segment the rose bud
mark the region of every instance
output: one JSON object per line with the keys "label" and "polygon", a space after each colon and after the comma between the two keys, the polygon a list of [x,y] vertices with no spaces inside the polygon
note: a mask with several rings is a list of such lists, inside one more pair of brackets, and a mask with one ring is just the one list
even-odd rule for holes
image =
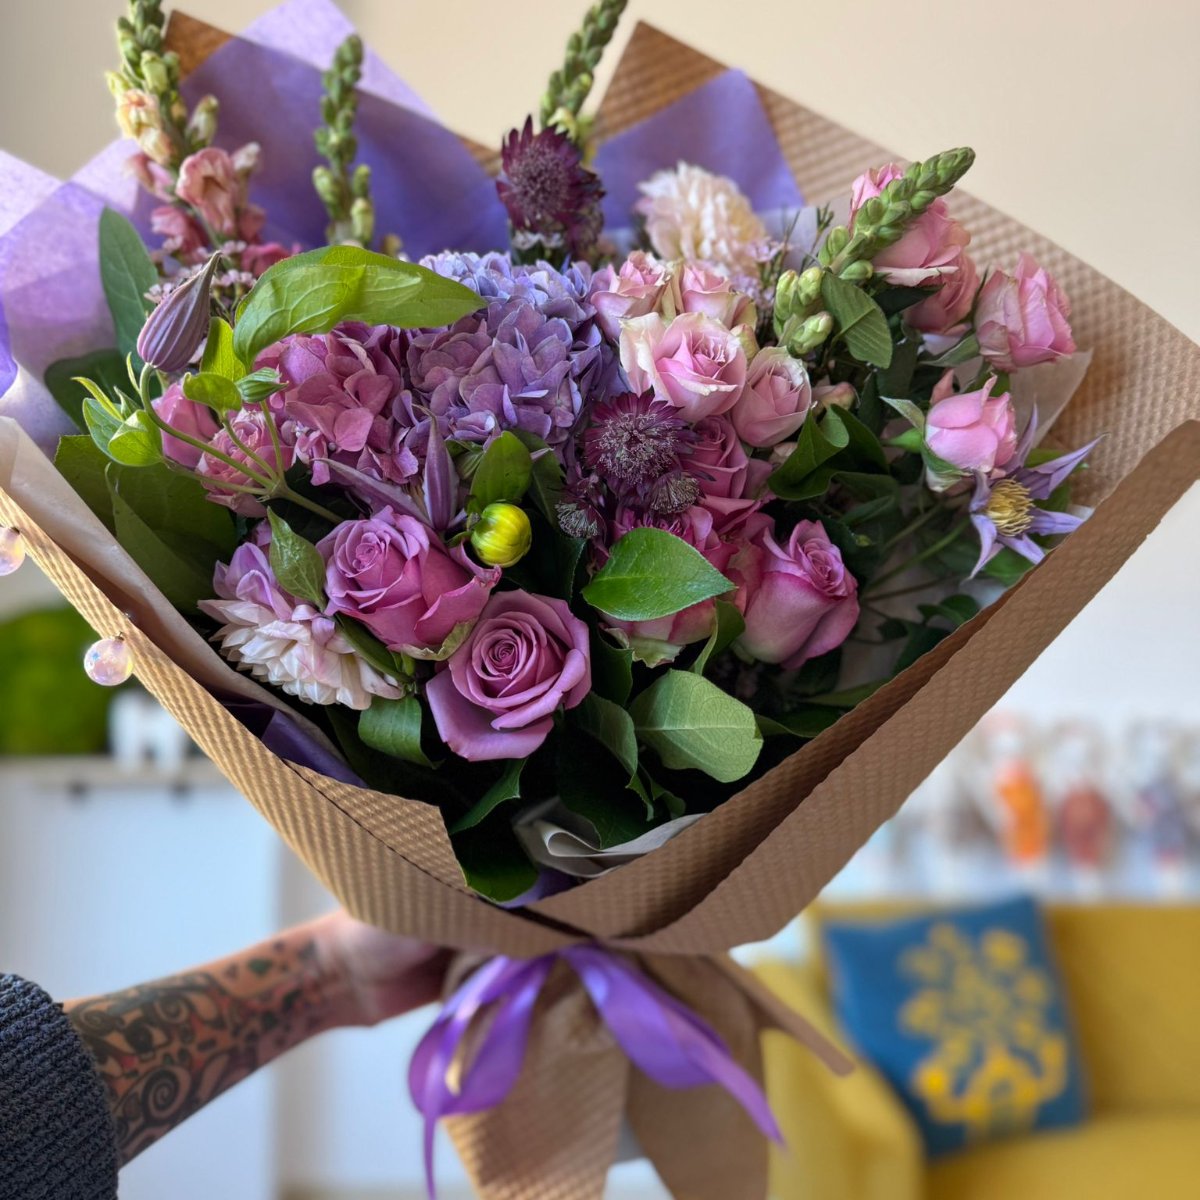
{"label": "rose bud", "polygon": [[207,336],[210,318],[210,290],[220,255],[213,254],[203,269],[172,291],[150,314],[137,340],[137,352],[144,362],[159,370],[170,373],[186,369]]}
{"label": "rose bud", "polygon": [[1013,457],[1017,440],[1015,416],[1009,394],[990,395],[997,380],[993,375],[980,390],[962,393],[953,393],[953,371],[947,371],[933,390],[925,426],[925,441],[930,450],[947,464],[964,472],[988,472],[1005,466]]}
{"label": "rose bud", "polygon": [[757,353],[750,365],[744,390],[730,414],[733,425],[742,440],[753,447],[767,448],[792,435],[802,426],[812,402],[812,393],[805,365],[781,347],[767,347]]}
{"label": "rose bud", "polygon": [[470,535],[471,544],[478,558],[487,565],[505,568],[513,566],[529,551],[532,541],[532,530],[528,515],[518,506],[502,502],[494,502],[485,507]]}
{"label": "rose bud", "polygon": [[1071,311],[1068,298],[1051,275],[1027,254],[1022,254],[1012,276],[998,270],[990,275],[980,292],[975,314],[975,326],[982,354],[998,370],[1011,371],[1072,354],[1076,349],[1068,319]]}

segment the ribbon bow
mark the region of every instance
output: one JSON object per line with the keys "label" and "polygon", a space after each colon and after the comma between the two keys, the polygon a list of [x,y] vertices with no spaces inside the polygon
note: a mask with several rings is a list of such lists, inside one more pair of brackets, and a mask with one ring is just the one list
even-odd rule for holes
{"label": "ribbon bow", "polygon": [[[679,1089],[717,1083],[742,1106],[763,1134],[778,1142],[783,1139],[761,1087],[734,1059],[721,1037],[704,1021],[621,957],[589,946],[574,946],[529,961],[497,956],[480,968],[451,996],[419,1044],[409,1066],[409,1089],[414,1103],[424,1119],[424,1156],[427,1187],[431,1200],[436,1196],[434,1173],[434,1137],[438,1121],[444,1117],[477,1113],[501,1103],[516,1083],[521,1070],[537,997],[555,964],[561,957],[577,973],[596,1009],[621,1049],[639,1069],[662,1086]],[[493,1013],[469,1063],[463,1065],[457,1087],[451,1085],[450,1072],[474,1019],[489,1007]]]}

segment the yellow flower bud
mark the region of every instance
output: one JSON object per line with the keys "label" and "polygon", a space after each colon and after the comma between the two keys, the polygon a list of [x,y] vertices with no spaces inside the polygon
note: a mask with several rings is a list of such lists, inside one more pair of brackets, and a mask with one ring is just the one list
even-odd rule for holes
{"label": "yellow flower bud", "polygon": [[530,550],[532,539],[532,531],[528,515],[518,506],[503,502],[494,502],[486,507],[471,532],[471,544],[478,558],[485,564],[507,568],[514,565]]}

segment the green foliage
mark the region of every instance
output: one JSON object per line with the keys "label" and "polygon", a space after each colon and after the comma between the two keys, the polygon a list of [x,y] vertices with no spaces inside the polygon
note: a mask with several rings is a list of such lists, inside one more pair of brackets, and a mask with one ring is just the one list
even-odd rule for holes
{"label": "green foliage", "polygon": [[44,375],[45,385],[59,405],[80,431],[86,429],[82,408],[89,395],[88,389],[79,381],[79,377],[90,379],[103,391],[107,393],[127,385],[128,377],[124,356],[114,349],[104,349],[78,357],[59,360],[49,366]]}
{"label": "green foliage", "polygon": [[199,374],[186,376],[183,383],[183,392],[188,399],[211,408],[219,414],[238,409],[242,406],[242,396],[236,384],[230,377],[216,372],[203,372]]}
{"label": "green foliage", "polygon": [[312,604],[319,610],[323,610],[326,604],[324,560],[313,544],[293,531],[287,522],[273,510],[268,513],[272,535],[269,554],[271,568],[282,587],[293,595]]}
{"label": "green foliage", "polygon": [[505,809],[499,806],[487,818],[455,835],[453,839],[453,846],[467,884],[482,896],[497,903],[506,903],[516,899],[537,883],[538,870],[529,860],[513,831]]}
{"label": "green foliage", "polygon": [[201,365],[201,373],[206,374],[216,374],[236,383],[247,374],[246,366],[234,350],[234,335],[231,326],[220,317],[213,317],[210,322]]}
{"label": "green foliage", "polygon": [[593,692],[620,705],[626,704],[632,689],[632,667],[633,657],[631,649],[614,646],[593,624],[591,630],[590,645]]}
{"label": "green foliage", "polygon": [[89,435],[73,435],[60,438],[54,460],[55,466],[95,515],[115,534],[115,527],[111,498],[105,473],[110,461]]}
{"label": "green foliage", "polygon": [[509,800],[521,798],[520,781],[526,759],[512,759],[504,761],[500,776],[491,784],[477,802],[460,818],[450,828],[451,835],[461,833],[478,825],[500,805]]}
{"label": "green foliage", "polygon": [[887,460],[878,437],[847,410],[831,408],[819,420],[810,417],[801,428],[794,451],[771,476],[768,485],[778,498],[792,500],[809,500],[824,496],[836,476],[851,485],[853,494],[860,498],[895,493],[895,481],[891,479]]}
{"label": "green foliage", "polygon": [[714,604],[715,615],[713,631],[690,668],[696,674],[703,675],[710,659],[724,651],[745,631],[745,621],[740,611],[733,603],[717,599]]}
{"label": "green foliage", "polygon": [[351,246],[337,245],[294,256],[269,267],[239,307],[234,333],[234,352],[243,363],[252,363],[260,351],[292,333],[325,333],[346,320],[411,328],[447,325],[480,308],[482,300],[469,289],[428,269]]}
{"label": "green foliage", "polygon": [[628,774],[625,767],[595,739],[567,728],[560,740],[556,775],[561,803],[573,814],[587,823],[596,844],[605,849],[626,843],[644,834],[657,823],[653,806],[647,803],[640,791],[630,790],[626,783]]}
{"label": "green foliage", "polygon": [[613,546],[608,560],[583,591],[583,598],[599,611],[619,620],[649,620],[669,615],[733,589],[733,583],[709,564],[697,550],[667,531],[651,528],[638,528],[626,533]]}
{"label": "green foliage", "polygon": [[110,208],[104,208],[99,221],[99,264],[102,286],[113,320],[118,351],[123,356],[136,353],[136,342],[151,306],[146,294],[158,283],[158,272],[140,236],[128,219]]}
{"label": "green foliage", "polygon": [[532,474],[532,463],[530,451],[513,433],[506,431],[495,438],[483,453],[472,477],[468,508],[468,512],[479,513],[490,504],[501,501],[518,502],[529,487]]}
{"label": "green foliage", "polygon": [[366,745],[394,758],[428,767],[434,766],[421,747],[422,721],[422,704],[416,697],[409,697],[393,700],[375,696],[370,707],[360,713],[358,725],[359,736]]}
{"label": "green foliage", "polygon": [[671,769],[697,769],[721,782],[731,782],[745,776],[753,767],[761,751],[762,738],[752,710],[706,679],[691,672],[667,670],[647,689],[635,698],[630,710],[639,738],[655,750],[665,766]]}
{"label": "green foliage", "polygon": [[836,333],[845,343],[851,354],[861,362],[881,367],[888,367],[894,350],[887,319],[881,308],[863,289],[847,282],[831,272],[825,272],[821,282],[821,294],[826,308],[835,320]]}

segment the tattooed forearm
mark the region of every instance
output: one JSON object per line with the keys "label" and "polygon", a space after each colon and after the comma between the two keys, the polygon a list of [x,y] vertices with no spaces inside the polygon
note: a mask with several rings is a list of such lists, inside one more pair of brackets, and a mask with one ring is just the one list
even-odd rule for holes
{"label": "tattooed forearm", "polygon": [[122,1164],[128,1161],[218,1095],[309,1036],[337,1023],[338,983],[322,967],[316,939],[302,928],[227,960],[193,971],[109,995],[66,1004],[66,1013],[93,1056],[108,1090]]}

